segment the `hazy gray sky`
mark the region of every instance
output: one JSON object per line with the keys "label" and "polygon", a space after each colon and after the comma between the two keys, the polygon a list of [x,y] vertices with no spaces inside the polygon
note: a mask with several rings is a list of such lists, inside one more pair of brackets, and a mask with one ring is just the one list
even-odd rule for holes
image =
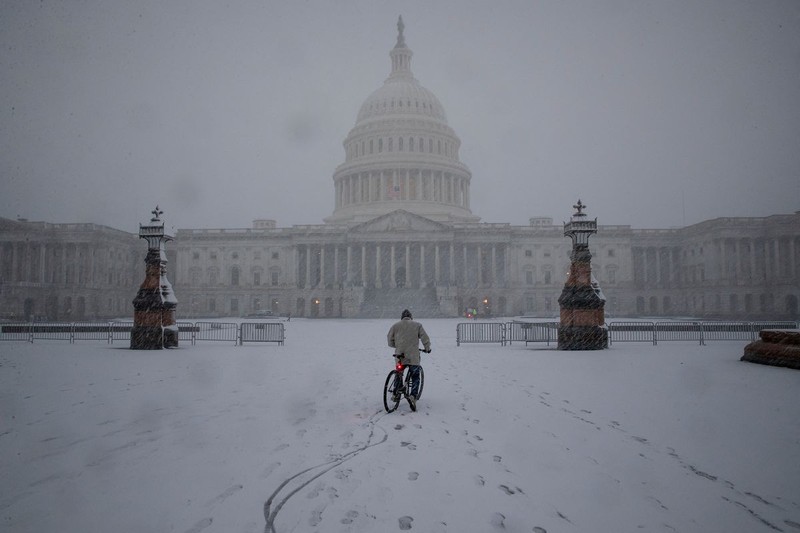
{"label": "hazy gray sky", "polygon": [[438,96],[462,142],[461,159],[472,171],[472,211],[484,221],[526,225],[530,216],[552,216],[557,224],[567,219],[578,196],[602,224],[630,224],[636,227],[673,227],[721,216],[762,216],[800,210],[800,0],[461,1],[231,1],[4,1],[0,5],[0,216],[57,222],[95,222],[135,232],[157,202],[174,228],[250,227],[253,218],[274,218],[280,226],[321,223],[333,210],[333,171],[344,159],[342,142],[354,123],[360,105],[390,72],[389,51],[395,43],[397,15],[402,14],[415,77]]}

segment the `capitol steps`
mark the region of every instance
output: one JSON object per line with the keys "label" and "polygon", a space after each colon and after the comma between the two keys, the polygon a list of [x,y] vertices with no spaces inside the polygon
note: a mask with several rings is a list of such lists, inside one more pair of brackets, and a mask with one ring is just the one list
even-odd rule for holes
{"label": "capitol steps", "polygon": [[360,316],[367,318],[399,318],[401,313],[405,309],[409,309],[415,318],[432,317],[442,316],[440,311],[435,287],[429,288],[400,288],[380,289],[372,288],[364,290],[364,298],[360,310]]}

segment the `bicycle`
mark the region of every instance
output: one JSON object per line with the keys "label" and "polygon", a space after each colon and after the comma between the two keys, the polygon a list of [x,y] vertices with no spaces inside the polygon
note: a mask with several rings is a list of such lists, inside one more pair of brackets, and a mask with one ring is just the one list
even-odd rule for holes
{"label": "bicycle", "polygon": [[[384,387],[383,400],[385,409],[389,414],[398,408],[401,398],[408,400],[410,392],[410,373],[407,369],[407,365],[403,364],[404,354],[398,354],[395,367],[387,376]],[[424,372],[421,366],[419,368],[419,384],[417,398],[418,401],[421,396],[424,383]],[[413,411],[417,411],[415,405],[410,402],[409,403]],[[428,351],[420,350],[425,353],[431,353]]]}

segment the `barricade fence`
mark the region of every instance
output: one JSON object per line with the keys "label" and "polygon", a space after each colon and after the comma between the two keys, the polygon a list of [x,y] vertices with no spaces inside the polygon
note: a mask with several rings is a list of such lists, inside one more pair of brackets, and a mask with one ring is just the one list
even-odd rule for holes
{"label": "barricade fence", "polygon": [[280,345],[284,345],[284,325],[281,323],[242,323],[240,331],[240,343],[243,344],[246,342],[275,342]]}
{"label": "barricade fence", "polygon": [[[659,341],[692,341],[703,345],[708,341],[744,340],[749,341],[757,340],[760,331],[766,329],[798,329],[798,323],[790,321],[756,322],[676,321],[612,321],[607,324],[610,344],[621,342],[645,342],[657,345]],[[558,340],[559,322],[525,322],[516,321],[507,323],[495,322],[482,322],[458,323],[456,333],[456,342],[458,346],[468,343],[499,343],[503,345],[515,342],[544,342],[549,344]]]}
{"label": "barricade fence", "polygon": [[[0,324],[0,341],[23,341],[32,343],[36,340],[59,340],[73,343],[80,340],[103,340],[110,344],[116,341],[130,341],[131,332],[134,326],[134,321],[118,322],[25,323]],[[177,321],[178,341],[189,342],[193,345],[198,341],[223,341],[232,342],[236,345],[246,342],[274,342],[282,346],[285,341],[285,328],[283,323],[273,322],[224,323],[216,322],[191,322]]]}
{"label": "barricade fence", "polygon": [[545,342],[548,346],[551,342],[557,342],[558,338],[558,322],[535,322],[537,323],[515,321],[507,324],[507,331],[506,335],[508,343],[519,342],[525,342],[526,346],[530,342]]}
{"label": "barricade fence", "polygon": [[471,322],[467,323],[458,323],[456,333],[456,342],[458,347],[462,343],[499,343],[504,346],[506,342],[506,334],[507,324],[500,322]]}

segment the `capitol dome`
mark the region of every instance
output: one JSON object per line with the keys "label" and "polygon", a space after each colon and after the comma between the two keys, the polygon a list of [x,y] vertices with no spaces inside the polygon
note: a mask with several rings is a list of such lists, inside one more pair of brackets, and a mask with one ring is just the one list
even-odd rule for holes
{"label": "capitol dome", "polygon": [[400,209],[440,222],[477,222],[479,218],[471,213],[469,207],[471,172],[459,159],[460,140],[448,124],[446,114],[438,98],[415,79],[411,70],[412,51],[406,46],[402,16],[398,21],[397,43],[390,53],[391,73],[382,86],[369,95],[359,109],[355,124],[344,141],[345,162],[337,167],[333,177],[336,195],[334,213],[324,220],[329,223],[357,224]]}

